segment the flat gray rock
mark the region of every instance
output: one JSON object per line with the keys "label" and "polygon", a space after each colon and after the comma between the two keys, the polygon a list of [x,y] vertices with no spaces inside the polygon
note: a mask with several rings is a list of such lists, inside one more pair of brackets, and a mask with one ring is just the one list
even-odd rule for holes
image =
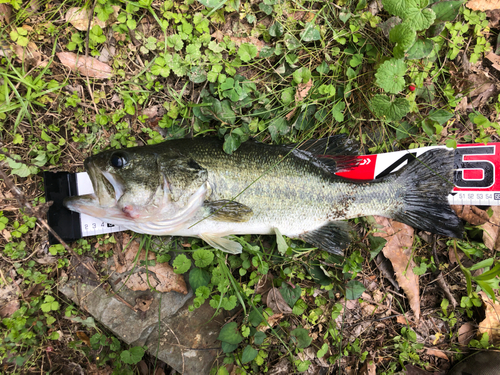
{"label": "flat gray rock", "polygon": [[[208,374],[216,358],[221,343],[217,339],[225,317],[221,315],[211,319],[216,311],[206,303],[192,312],[187,311],[194,297],[190,287],[186,295],[176,292],[161,293],[148,291],[132,291],[123,285],[123,276],[109,269],[113,261],[109,261],[107,274],[111,277],[103,289],[92,274],[83,269],[81,265],[76,267],[77,278],[71,277],[69,281],[59,289],[62,293],[79,305],[81,309],[86,311],[123,341],[134,346],[147,346],[150,354],[163,361],[182,374],[194,374],[199,375]],[[106,286],[112,290],[105,291]]]}

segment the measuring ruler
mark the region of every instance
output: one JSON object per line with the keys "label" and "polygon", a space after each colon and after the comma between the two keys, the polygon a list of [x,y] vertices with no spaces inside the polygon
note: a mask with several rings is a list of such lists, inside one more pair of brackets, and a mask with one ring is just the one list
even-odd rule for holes
{"label": "measuring ruler", "polygon": [[[451,205],[474,205],[485,206],[500,205],[500,143],[490,143],[486,145],[480,144],[468,144],[458,145],[455,151],[455,160],[454,187],[447,198]],[[54,173],[44,172],[44,179],[46,200],[55,202],[49,209],[48,217],[49,225],[56,230],[63,240],[71,241],[84,237],[121,231],[125,228],[103,222],[90,216],[73,212],[66,209],[62,203],[65,197],[89,194],[93,194],[93,188],[87,172],[73,174],[65,172]],[[359,164],[348,171],[336,173],[337,175],[351,179],[370,180],[380,178],[398,170],[428,151],[437,148],[447,148],[443,146],[431,146],[422,148],[372,155],[358,156]],[[49,239],[51,243],[58,243],[50,234]]]}

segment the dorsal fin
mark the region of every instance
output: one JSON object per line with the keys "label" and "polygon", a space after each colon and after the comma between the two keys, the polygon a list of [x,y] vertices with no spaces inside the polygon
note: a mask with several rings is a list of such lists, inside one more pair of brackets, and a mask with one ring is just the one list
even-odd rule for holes
{"label": "dorsal fin", "polygon": [[358,157],[359,153],[359,143],[350,139],[344,134],[340,134],[325,138],[309,140],[295,144],[287,145],[287,147],[305,152],[309,155],[314,157],[319,164],[331,173],[336,173],[342,171],[348,171],[358,166],[361,161]]}
{"label": "dorsal fin", "polygon": [[319,139],[314,139],[288,145],[287,147],[300,149],[301,150],[306,151],[314,155],[344,156],[355,156],[359,155],[359,146],[358,142],[348,138],[346,134],[341,134]]}

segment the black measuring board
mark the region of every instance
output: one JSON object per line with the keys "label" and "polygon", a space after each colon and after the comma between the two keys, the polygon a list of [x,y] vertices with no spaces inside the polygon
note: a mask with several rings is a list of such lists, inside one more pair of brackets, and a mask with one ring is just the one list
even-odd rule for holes
{"label": "black measuring board", "polygon": [[[60,236],[62,240],[70,242],[82,238],[81,222],[79,213],[68,210],[63,204],[64,198],[72,196],[78,196],[78,191],[77,182],[75,174],[67,172],[44,172],[44,185],[46,201],[52,201],[53,203],[49,208],[47,216],[49,226],[54,229],[56,233]],[[58,244],[59,242],[49,231],[49,244]]]}

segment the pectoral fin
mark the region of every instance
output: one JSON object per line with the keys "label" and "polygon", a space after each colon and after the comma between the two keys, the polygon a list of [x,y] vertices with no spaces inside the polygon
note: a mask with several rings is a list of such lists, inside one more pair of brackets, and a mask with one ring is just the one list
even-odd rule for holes
{"label": "pectoral fin", "polygon": [[242,246],[237,242],[230,240],[226,238],[211,234],[207,233],[203,233],[198,235],[202,239],[214,248],[229,253],[234,254],[238,254],[242,252]]}
{"label": "pectoral fin", "polygon": [[225,200],[219,200],[217,201],[209,202],[205,202],[203,205],[209,209],[209,214],[210,218],[217,221],[234,222],[245,222],[249,220],[252,216],[253,212],[251,208],[245,205],[235,201]]}
{"label": "pectoral fin", "polygon": [[343,255],[343,250],[348,247],[351,239],[350,233],[351,229],[348,223],[343,221],[337,221],[328,223],[318,229],[301,234],[299,238],[321,249],[337,255]]}

